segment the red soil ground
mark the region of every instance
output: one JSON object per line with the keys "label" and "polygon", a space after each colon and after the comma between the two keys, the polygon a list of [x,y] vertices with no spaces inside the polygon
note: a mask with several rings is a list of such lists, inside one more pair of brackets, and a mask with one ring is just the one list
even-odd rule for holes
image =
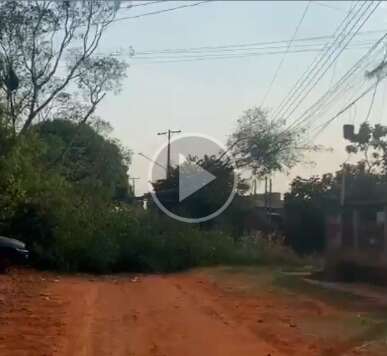
{"label": "red soil ground", "polygon": [[9,356],[106,356],[219,356],[346,355],[349,350],[340,341],[327,343],[324,339],[307,333],[299,327],[298,322],[304,318],[313,317],[333,317],[341,312],[320,302],[292,301],[269,291],[253,296],[244,295],[222,288],[206,277],[205,273],[194,272],[165,276],[158,275],[133,277],[127,276],[92,277],[88,276],[63,276],[26,270],[15,270],[10,275],[0,276],[0,355]]}

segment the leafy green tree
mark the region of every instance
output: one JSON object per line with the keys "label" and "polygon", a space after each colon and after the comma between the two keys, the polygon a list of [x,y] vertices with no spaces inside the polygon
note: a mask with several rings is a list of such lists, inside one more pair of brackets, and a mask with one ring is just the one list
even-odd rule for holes
{"label": "leafy green tree", "polygon": [[82,187],[82,190],[100,194],[104,193],[114,200],[120,200],[127,201],[129,198],[129,190],[127,170],[131,160],[131,152],[123,147],[118,141],[105,137],[100,134],[91,126],[87,124],[79,125],[67,120],[56,120],[52,121],[45,121],[34,126],[34,127],[45,147],[44,153],[42,157],[47,166],[67,179],[71,183]]}
{"label": "leafy green tree", "polygon": [[378,199],[382,194],[386,194],[386,190],[383,187],[383,177],[377,174],[368,172],[361,160],[358,164],[351,165],[347,164],[343,165],[335,174],[325,174],[320,177],[314,176],[305,179],[300,177],[296,177],[291,184],[290,192],[285,195],[286,233],[288,243],[297,251],[301,253],[306,253],[322,251],[324,245],[325,233],[325,219],[328,213],[336,212],[341,202],[341,196],[343,188],[343,182],[345,178],[345,195],[344,204],[353,201],[366,201],[370,199]]}
{"label": "leafy green tree", "polygon": [[6,0],[0,2],[0,90],[4,95],[0,96],[6,110],[6,123],[15,132],[25,132],[36,122],[44,119],[55,118],[71,119],[83,124],[93,115],[96,107],[109,91],[119,90],[121,80],[125,77],[126,63],[110,55],[101,55],[96,53],[103,35],[115,17],[120,5],[119,1],[103,1],[89,0],[79,1],[59,0],[55,1],[43,0]]}
{"label": "leafy green tree", "polygon": [[350,144],[345,148],[349,154],[362,154],[363,158],[358,163],[359,169],[364,168],[365,171],[370,174],[380,174],[387,175],[387,126],[379,124],[372,126],[367,122],[363,122],[360,126],[358,133],[349,138]]}
{"label": "leafy green tree", "polygon": [[255,107],[244,112],[237,122],[237,127],[235,131],[231,136],[228,143],[229,148],[233,154],[239,167],[244,167],[250,169],[254,175],[261,177],[276,171],[282,171],[290,168],[302,160],[303,156],[299,146],[299,142],[302,132],[299,130],[288,130],[286,127],[286,122],[282,120],[269,120],[268,113],[260,108]]}
{"label": "leafy green tree", "polygon": [[325,215],[331,204],[337,196],[337,191],[335,187],[336,180],[332,174],[326,174],[321,177],[315,176],[305,179],[300,177],[296,177],[291,184],[290,192],[285,194],[285,231],[288,244],[292,246],[296,251],[303,254],[322,251],[324,246],[325,232]]}
{"label": "leafy green tree", "polygon": [[291,186],[291,191],[285,195],[286,199],[289,201],[293,199],[299,199],[308,202],[318,199],[320,199],[327,193],[332,191],[332,187],[335,181],[333,174],[325,174],[321,177],[317,176],[313,176],[309,178],[305,179],[298,176],[292,181]]}

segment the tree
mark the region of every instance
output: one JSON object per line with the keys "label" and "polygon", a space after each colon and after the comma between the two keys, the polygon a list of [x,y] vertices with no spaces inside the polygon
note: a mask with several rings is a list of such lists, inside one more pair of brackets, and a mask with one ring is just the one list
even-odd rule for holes
{"label": "tree", "polygon": [[232,152],[236,160],[238,167],[246,167],[250,169],[254,175],[261,177],[276,171],[282,171],[292,167],[297,163],[302,160],[302,153],[298,146],[300,136],[303,131],[295,130],[287,130],[285,121],[281,120],[272,120],[268,119],[268,113],[259,108],[255,107],[244,112],[238,121],[236,130],[231,136],[228,143],[229,148]]}
{"label": "tree", "polygon": [[336,182],[333,175],[328,173],[321,176],[314,176],[305,179],[299,176],[294,179],[291,184],[291,191],[285,195],[286,199],[289,201],[293,199],[298,199],[303,201],[308,202],[321,199],[323,195],[327,193],[332,191],[333,184]]}
{"label": "tree", "polygon": [[359,161],[358,166],[363,168],[370,174],[387,174],[387,127],[379,124],[372,126],[367,122],[363,122],[360,126],[358,133],[348,138],[351,143],[345,148],[349,154],[355,154],[360,153],[363,155],[363,159]]}
{"label": "tree", "polygon": [[4,0],[0,4],[0,89],[5,94],[0,97],[6,109],[7,124],[13,131],[23,133],[38,121],[54,118],[72,119],[84,124],[93,114],[96,108],[108,91],[119,90],[120,80],[125,76],[126,64],[110,55],[104,56],[96,53],[103,34],[114,19],[119,6],[119,1],[86,0],[80,1],[59,0],[55,1],[45,0]]}
{"label": "tree", "polygon": [[45,152],[43,155],[43,160],[49,168],[54,167],[56,172],[62,175],[70,182],[76,185],[81,186],[83,190],[92,190],[100,192],[98,193],[106,192],[111,199],[118,200],[127,200],[129,192],[128,177],[127,173],[131,158],[131,152],[120,145],[118,141],[105,137],[98,133],[91,125],[83,124],[80,126],[68,120],[55,120],[40,123],[34,126],[34,127],[45,146]]}
{"label": "tree", "polygon": [[380,175],[369,173],[364,170],[364,165],[360,164],[353,165],[345,164],[334,174],[329,173],[321,176],[314,176],[307,178],[296,177],[292,182],[290,192],[285,194],[285,200],[286,232],[287,242],[297,251],[301,253],[321,252],[324,246],[325,234],[325,219],[328,213],[337,213],[340,203],[340,198],[343,187],[343,175],[345,175],[345,204],[354,201],[368,201],[373,199],[377,199],[385,194],[385,190],[380,183],[382,181]]}
{"label": "tree", "polygon": [[285,194],[285,231],[287,243],[298,252],[302,254],[314,252],[322,252],[324,246],[325,234],[325,215],[332,203],[338,195],[336,185],[337,181],[332,174],[326,174],[321,177],[315,176],[305,179],[300,177],[296,177],[291,184],[290,192]]}
{"label": "tree", "polygon": [[6,122],[6,115],[5,110],[1,104],[0,105],[0,159],[4,157],[9,151],[13,144],[14,138],[11,131],[9,129]]}

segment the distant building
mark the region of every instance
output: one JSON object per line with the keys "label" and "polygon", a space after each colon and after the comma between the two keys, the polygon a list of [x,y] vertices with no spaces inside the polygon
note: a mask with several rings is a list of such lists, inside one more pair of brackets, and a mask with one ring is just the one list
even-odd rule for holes
{"label": "distant building", "polygon": [[332,273],[349,275],[353,274],[354,278],[360,277],[372,280],[379,279],[385,279],[381,282],[387,283],[387,191],[384,187],[380,192],[379,196],[359,199],[348,198],[337,211],[328,215],[326,223],[326,257],[327,271]]}

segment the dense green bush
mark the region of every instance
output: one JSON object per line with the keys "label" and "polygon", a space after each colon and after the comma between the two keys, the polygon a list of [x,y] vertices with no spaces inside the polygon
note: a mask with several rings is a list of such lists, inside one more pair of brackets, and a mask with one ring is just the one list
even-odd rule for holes
{"label": "dense green bush", "polygon": [[127,271],[146,272],[169,272],[181,270],[197,266],[203,266],[223,264],[294,264],[300,262],[293,252],[275,240],[266,239],[259,237],[247,237],[235,240],[229,236],[217,231],[202,231],[194,226],[176,222],[168,218],[156,215],[154,213],[126,207],[108,209],[95,220],[91,217],[88,224],[74,226],[79,231],[71,231],[63,225],[57,232],[57,238],[50,254],[53,258],[50,265],[56,268],[72,271],[107,272]]}
{"label": "dense green bush", "polygon": [[[203,266],[223,264],[292,264],[298,262],[297,257],[288,249],[280,243],[259,237],[246,237],[236,240],[220,232],[214,231],[202,231],[194,226],[176,222],[168,218],[134,208],[90,205],[87,210],[75,211],[62,211],[69,208],[63,206],[55,211],[58,215],[52,219],[57,222],[50,233],[51,239],[50,243],[44,240],[40,241],[32,240],[33,261],[41,266],[67,271],[82,271],[100,273],[124,271],[147,272],[169,272],[181,270],[197,266]],[[32,238],[26,238],[28,243]]]}
{"label": "dense green bush", "polygon": [[124,271],[149,272],[172,272],[192,267],[222,264],[249,264],[282,262],[294,259],[288,250],[281,250],[268,240],[253,238],[234,239],[230,235],[211,229],[202,230],[197,226],[178,222],[161,215],[154,211],[148,211],[114,200],[96,185],[90,185],[87,189],[83,186],[70,181],[57,170],[48,168],[45,158],[47,147],[36,133],[23,136],[13,140],[11,136],[3,135],[3,149],[0,153],[0,234],[23,240],[31,251],[31,263],[39,267],[72,272],[79,271],[102,273]]}
{"label": "dense green bush", "polygon": [[[75,224],[74,230],[67,226],[60,226],[56,232],[53,247],[42,252],[52,251],[47,255],[52,258],[48,265],[56,268],[72,271],[79,270],[93,272],[128,271],[145,272],[167,272],[180,270],[201,265],[208,265],[231,262],[235,247],[233,239],[218,232],[203,231],[188,225],[175,222],[167,218],[158,216],[151,212],[142,211],[137,208],[117,207],[106,208],[94,221],[92,216],[83,225]],[[48,257],[44,254],[40,256],[43,261]]]}

